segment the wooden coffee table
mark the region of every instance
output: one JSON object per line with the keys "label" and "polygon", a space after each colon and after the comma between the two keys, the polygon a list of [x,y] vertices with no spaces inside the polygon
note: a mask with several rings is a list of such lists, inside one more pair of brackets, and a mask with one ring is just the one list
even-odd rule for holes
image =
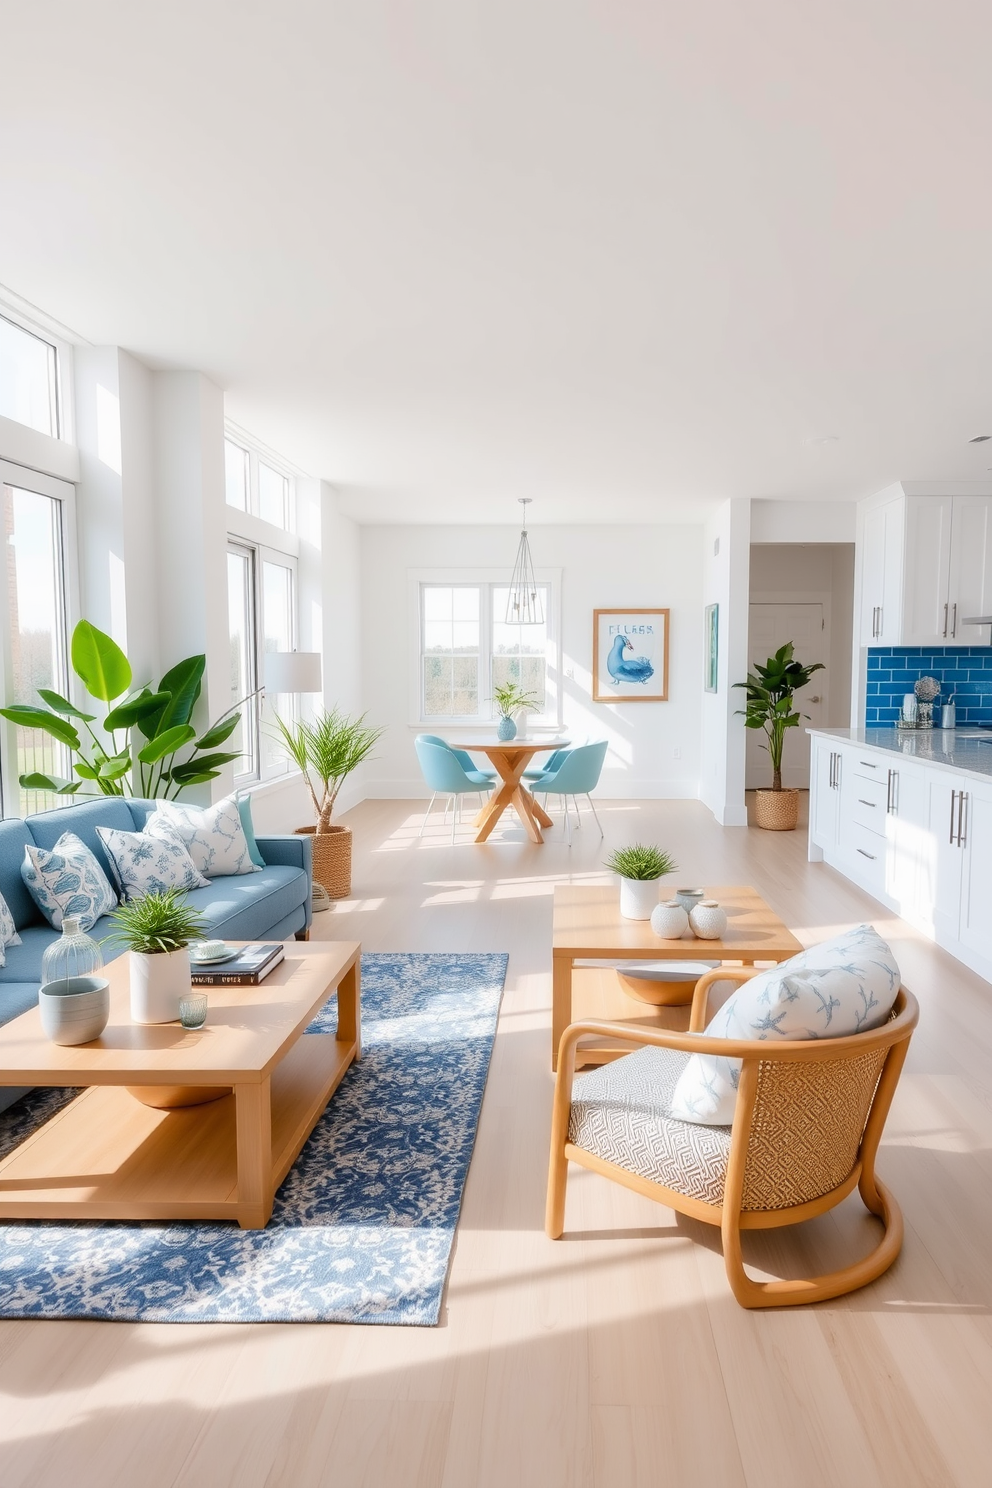
{"label": "wooden coffee table", "polygon": [[[613,969],[575,967],[575,961],[691,960],[750,965],[781,962],[805,949],[751,886],[707,886],[706,895],[719,901],[728,913],[728,929],[720,940],[699,940],[689,931],[678,941],[663,940],[652,932],[649,922],[626,919],[619,914],[619,888],[558,885],[554,889],[552,1067],[557,1069],[557,1054],[562,1033],[571,1022],[592,1019],[652,1027],[688,1026],[688,1009],[679,1023],[679,1010],[637,1002],[622,990]],[[580,1045],[579,1063],[602,1063],[628,1051],[629,1047]]]}
{"label": "wooden coffee table", "polygon": [[[210,1007],[204,1029],[185,1031],[180,1024],[138,1025],[130,1020],[127,956],[106,968],[111,987],[111,1021],[101,1038],[88,1045],[62,1048],[46,1039],[35,1007],[0,1029],[0,1084],[89,1088],[0,1162],[0,1219],[235,1220],[245,1229],[264,1228],[271,1214],[274,1196],[352,1060],[360,1058],[360,946],[356,943],[288,943],[284,961],[258,986],[206,987]],[[316,1011],[337,991],[338,1032],[301,1036]]]}

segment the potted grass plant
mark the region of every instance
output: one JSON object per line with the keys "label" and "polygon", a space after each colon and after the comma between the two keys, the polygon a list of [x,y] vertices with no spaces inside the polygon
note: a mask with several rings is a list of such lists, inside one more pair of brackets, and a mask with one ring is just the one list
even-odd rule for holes
{"label": "potted grass plant", "polygon": [[746,728],[764,730],[773,773],[772,787],[755,791],[755,825],[768,830],[794,830],[798,821],[799,795],[798,789],[782,788],[782,759],[787,730],[798,727],[803,715],[794,706],[795,694],[807,685],[814,672],[824,668],[822,662],[804,666],[795,660],[793,643],[785,643],[763,666],[755,663],[745,682],[733,684],[746,692],[746,706],[739,713],[743,714]]}
{"label": "potted grass plant", "polygon": [[191,987],[188,946],[191,941],[202,937],[207,927],[201,916],[188,905],[186,892],[177,888],[169,888],[126,902],[109,916],[114,929],[107,939],[127,948],[129,955],[131,1017],[135,1023],[150,1024],[170,1022],[179,1019],[179,999],[189,994]]}
{"label": "potted grass plant", "polygon": [[617,849],[607,859],[605,866],[620,877],[620,912],[623,917],[647,921],[659,899],[659,884],[662,877],[677,870],[677,866],[671,855],[655,846],[635,844]]}
{"label": "potted grass plant", "polygon": [[304,777],[316,818],[316,825],[297,829],[299,833],[313,835],[313,877],[326,891],[330,898],[345,898],[351,893],[352,828],[332,822],[332,815],[339,792],[346,779],[371,753],[383,730],[365,724],[365,715],[350,717],[333,708],[320,713],[314,720],[288,723],[276,714],[275,723],[282,746]]}

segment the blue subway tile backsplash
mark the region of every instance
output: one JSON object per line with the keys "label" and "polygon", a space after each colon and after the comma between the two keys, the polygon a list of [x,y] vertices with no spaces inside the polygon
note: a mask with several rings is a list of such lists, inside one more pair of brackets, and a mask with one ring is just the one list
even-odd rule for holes
{"label": "blue subway tile backsplash", "polygon": [[987,646],[945,648],[936,650],[919,647],[882,647],[869,649],[867,656],[867,689],[865,719],[866,726],[894,725],[900,713],[903,695],[911,690],[919,676],[930,675],[941,681],[942,691],[938,706],[953,694],[956,702],[956,719],[958,726],[992,722],[992,647]]}

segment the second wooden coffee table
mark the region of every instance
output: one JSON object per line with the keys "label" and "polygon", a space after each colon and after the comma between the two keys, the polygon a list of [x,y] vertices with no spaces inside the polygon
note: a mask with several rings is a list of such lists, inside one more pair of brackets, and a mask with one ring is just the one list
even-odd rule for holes
{"label": "second wooden coffee table", "polygon": [[[78,1047],[57,1047],[44,1036],[36,1007],[0,1028],[0,1084],[88,1088],[0,1162],[0,1219],[236,1220],[242,1228],[264,1228],[271,1214],[273,1197],[352,1061],[360,1057],[360,945],[350,942],[290,943],[284,960],[260,986],[210,987],[207,1026],[189,1032],[176,1023],[143,1026],[130,1021],[126,956],[106,968],[111,987],[111,1021],[100,1039]],[[337,991],[337,1034],[303,1034],[315,1013]],[[201,1091],[207,1103],[190,1104]]]}
{"label": "second wooden coffee table", "polygon": [[[619,914],[619,888],[558,885],[554,889],[553,962],[552,1068],[556,1068],[560,1037],[569,1023],[584,1018],[625,1022],[651,1027],[670,1026],[671,1010],[636,1002],[622,991],[612,970],[575,967],[576,961],[713,961],[748,965],[781,962],[805,949],[751,886],[706,886],[707,897],[716,898],[728,913],[728,928],[721,940],[699,940],[689,932],[678,941],[663,940],[652,932],[649,922],[626,919]],[[580,1063],[601,1063],[618,1055],[619,1049],[581,1047]]]}

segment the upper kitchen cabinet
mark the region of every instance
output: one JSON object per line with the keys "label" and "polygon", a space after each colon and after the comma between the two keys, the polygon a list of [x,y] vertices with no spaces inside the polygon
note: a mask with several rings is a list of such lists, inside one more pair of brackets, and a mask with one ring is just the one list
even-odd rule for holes
{"label": "upper kitchen cabinet", "polygon": [[992,605],[992,494],[924,493],[909,483],[894,487],[863,504],[860,527],[861,560],[860,633],[862,645],[938,646],[977,644],[988,641],[988,631],[963,624],[967,617],[988,614]]}

